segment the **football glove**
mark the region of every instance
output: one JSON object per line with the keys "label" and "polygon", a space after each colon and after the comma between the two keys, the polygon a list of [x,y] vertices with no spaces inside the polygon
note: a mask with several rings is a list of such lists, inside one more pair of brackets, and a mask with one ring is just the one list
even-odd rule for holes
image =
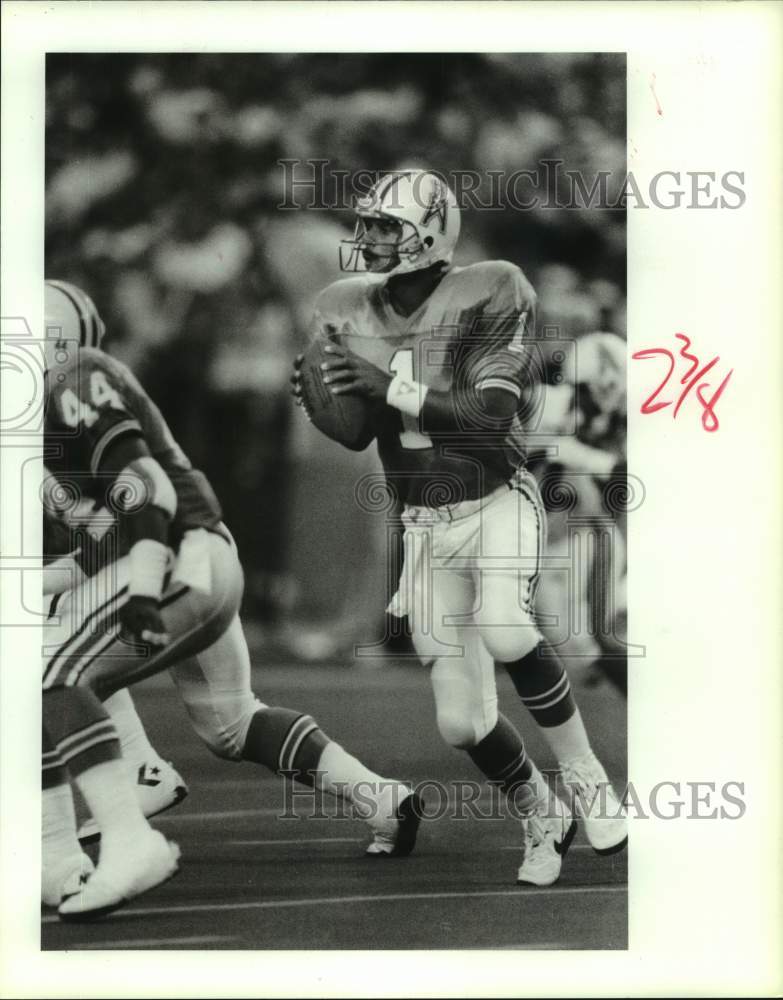
{"label": "football glove", "polygon": [[119,611],[120,631],[120,638],[131,643],[142,643],[161,648],[169,644],[170,640],[161,616],[159,601],[151,597],[140,595],[132,595]]}

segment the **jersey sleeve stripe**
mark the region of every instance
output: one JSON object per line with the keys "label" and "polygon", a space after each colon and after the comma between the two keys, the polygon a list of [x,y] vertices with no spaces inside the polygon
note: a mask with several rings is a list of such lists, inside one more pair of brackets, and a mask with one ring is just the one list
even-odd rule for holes
{"label": "jersey sleeve stripe", "polygon": [[98,441],[93,450],[90,462],[90,470],[93,475],[97,473],[106,450],[111,443],[118,437],[125,433],[132,431],[143,432],[140,423],[134,419],[130,418],[121,421],[108,429]]}
{"label": "jersey sleeve stripe", "polygon": [[480,380],[476,385],[476,389],[481,390],[489,388],[494,388],[503,389],[513,393],[518,400],[521,399],[521,391],[520,387],[510,380],[497,377],[491,377]]}

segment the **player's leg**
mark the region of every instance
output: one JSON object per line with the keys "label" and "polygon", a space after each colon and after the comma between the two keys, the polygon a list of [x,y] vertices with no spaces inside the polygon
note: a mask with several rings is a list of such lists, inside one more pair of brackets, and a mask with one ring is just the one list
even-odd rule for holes
{"label": "player's leg", "polygon": [[252,692],[250,659],[239,617],[235,617],[226,632],[208,648],[173,667],[171,672],[196,732],[215,754],[229,760],[249,760],[285,777],[345,799],[352,804],[355,812],[368,823],[375,837],[368,853],[400,856],[413,850],[420,812],[410,789],[401,782],[386,779],[372,771],[324,733],[311,716],[293,709],[267,706],[258,700]]}
{"label": "player's leg", "polygon": [[79,890],[84,881],[94,870],[91,859],[83,852],[76,835],[76,820],[71,785],[66,768],[47,731],[44,726],[42,733],[42,865],[41,897],[43,905],[58,906],[66,898]]}
{"label": "player's leg", "polygon": [[499,788],[510,801],[514,815],[522,820],[524,835],[524,856],[517,877],[518,882],[549,886],[558,879],[564,857],[576,831],[576,824],[568,807],[557,798],[526,751],[521,735],[507,717],[497,711],[497,701],[494,692],[494,665],[487,651],[480,647],[475,630],[465,632],[466,657],[462,660],[443,657],[434,663],[431,676],[440,733],[449,744],[465,751],[489,782]]}
{"label": "player's leg", "polygon": [[482,543],[479,582],[481,598],[477,616],[482,639],[498,664],[502,664],[559,762],[564,782],[574,794],[577,811],[585,818],[588,837],[597,851],[610,853],[623,847],[627,837],[625,815],[602,766],[593,751],[563,663],[535,625],[533,605],[545,538],[545,514],[532,479],[523,479],[518,487],[486,510],[482,525]]}
{"label": "player's leg", "polygon": [[[150,827],[141,810],[120,755],[116,732],[99,700],[89,688],[55,686],[44,689],[42,700],[43,721],[50,743],[44,762],[56,762],[68,770],[103,833],[98,866],[83,885],[61,902],[58,911],[64,920],[94,919],[164,881],[176,872],[179,850]],[[61,772],[54,777],[59,790],[56,804],[50,797],[49,804],[59,812],[58,821],[69,828],[75,840],[75,820],[63,798]],[[67,831],[60,831],[58,839],[68,837]]]}
{"label": "player's leg", "polygon": [[439,569],[431,574],[429,583],[420,578],[417,582],[418,594],[432,609],[431,630],[424,631],[414,612],[412,623],[414,644],[422,661],[431,664],[431,677],[439,733],[449,745],[465,751],[486,778],[503,792],[511,802],[514,813],[522,819],[525,836],[525,855],[517,876],[519,881],[542,885],[552,884],[559,877],[562,859],[570,844],[576,829],[570,810],[556,797],[526,752],[521,735],[507,718],[498,712],[493,661],[471,620],[460,626],[453,622],[469,616],[473,603],[473,585],[469,577]]}
{"label": "player's leg", "polygon": [[[116,614],[127,594],[127,559],[107,567],[61,603],[56,631],[47,630],[48,654],[44,666],[44,695],[45,719],[56,748],[69,768],[102,834],[99,868],[83,890],[60,907],[61,916],[72,919],[109,910],[175,872],[178,851],[150,828],[142,813],[120,756],[116,732],[96,694],[104,697],[133,680],[163,669],[178,656],[195,652],[223,631],[236,610],[241,594],[241,585],[225,575],[230,548],[226,541],[213,535],[205,544],[206,584],[200,591],[178,581],[167,586],[162,602],[162,613],[172,642],[160,652],[130,647],[119,639]],[[83,757],[70,752],[82,748],[83,738],[88,740]]]}
{"label": "player's leg", "polygon": [[[59,913],[63,919],[91,919],[118,906],[169,877],[177,868],[178,850],[150,827],[139,808],[133,786],[119,753],[116,731],[96,694],[88,687],[66,684],[72,657],[99,657],[115,636],[110,627],[125,589],[121,569],[115,565],[64,596],[58,604],[57,614],[44,631],[42,714],[47,743],[43,764],[53,764],[53,784],[62,787],[65,768],[104,833],[98,867],[85,886],[62,903]],[[51,809],[45,810],[44,821],[67,827],[75,837],[75,821],[60,788],[55,797],[48,797]],[[68,835],[64,830],[58,837],[63,844]]]}
{"label": "player's leg", "polygon": [[[104,704],[117,731],[121,753],[133,781],[144,815],[148,818],[156,816],[181,802],[188,794],[187,785],[171,763],[163,760],[150,742],[127,687],[123,688],[105,699]],[[89,817],[78,829],[78,838],[82,844],[92,843],[100,837],[100,832],[93,818]]]}
{"label": "player's leg", "polygon": [[67,596],[58,610],[76,622],[74,637],[52,652],[45,668],[44,687],[58,685],[88,687],[103,700],[125,687],[167,669],[180,660],[197,653],[213,643],[227,628],[237,611],[242,594],[242,576],[234,551],[225,538],[205,532],[203,576],[197,587],[185,581],[174,572],[162,595],[161,616],[170,639],[168,646],[155,648],[131,644],[120,638],[117,613],[127,599],[128,561],[125,557],[101,571],[83,585],[99,595],[110,589],[114,596],[100,602],[95,612],[79,593]]}

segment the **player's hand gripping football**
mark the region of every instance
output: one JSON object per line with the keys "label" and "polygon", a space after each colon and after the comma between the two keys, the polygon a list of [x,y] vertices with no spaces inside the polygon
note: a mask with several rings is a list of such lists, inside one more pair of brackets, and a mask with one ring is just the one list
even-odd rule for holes
{"label": "player's hand gripping football", "polygon": [[321,366],[324,373],[323,381],[334,395],[347,394],[360,395],[373,402],[382,403],[386,401],[389,385],[393,377],[347,348],[331,343],[324,350],[333,357]]}
{"label": "player's hand gripping football", "polygon": [[141,595],[132,595],[119,611],[120,631],[120,638],[132,644],[145,643],[151,646],[161,648],[167,646],[171,641],[161,617],[159,603],[155,598]]}
{"label": "player's hand gripping football", "polygon": [[301,382],[301,369],[305,355],[300,353],[295,358],[293,364],[294,369],[290,378],[291,388],[291,393],[297,406],[303,406]]}

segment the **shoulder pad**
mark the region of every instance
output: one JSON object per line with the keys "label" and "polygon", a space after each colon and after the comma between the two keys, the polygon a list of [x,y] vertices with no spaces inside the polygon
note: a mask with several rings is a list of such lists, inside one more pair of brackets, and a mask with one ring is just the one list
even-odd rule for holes
{"label": "shoulder pad", "polygon": [[371,293],[372,288],[377,282],[376,276],[362,275],[355,275],[334,282],[322,290],[318,295],[315,302],[314,308],[317,313],[335,312],[349,309],[366,301]]}

